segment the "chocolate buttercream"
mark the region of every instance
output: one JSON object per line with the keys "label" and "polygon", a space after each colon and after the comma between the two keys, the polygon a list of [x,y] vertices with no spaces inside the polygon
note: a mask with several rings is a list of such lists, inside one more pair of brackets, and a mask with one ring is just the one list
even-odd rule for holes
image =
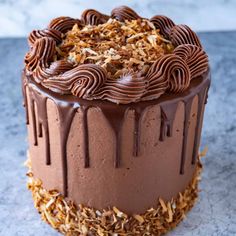
{"label": "chocolate buttercream", "polygon": [[[61,168],[59,172],[63,174],[60,184],[63,183],[63,189],[60,188],[64,195],[68,197],[68,163],[71,161],[79,160],[81,170],[86,171],[83,173],[92,173],[83,169],[91,168],[93,173],[95,170],[94,162],[99,164],[101,160],[95,158],[103,158],[104,155],[108,155],[106,164],[110,169],[117,168],[123,169],[123,165],[128,161],[132,161],[132,165],[137,162],[139,163],[138,159],[132,159],[130,152],[132,148],[132,136],[121,135],[123,130],[125,120],[129,119],[130,125],[129,130],[126,134],[131,132],[134,138],[133,155],[135,157],[140,155],[140,147],[142,158],[146,157],[143,152],[143,148],[149,145],[148,143],[143,144],[143,135],[148,131],[148,135],[155,136],[157,140],[152,140],[151,148],[156,150],[155,142],[160,146],[165,145],[175,137],[175,143],[177,142],[178,156],[181,157],[173,160],[168,156],[175,164],[173,167],[178,169],[178,174],[182,175],[189,172],[189,164],[195,163],[198,147],[192,152],[189,146],[194,144],[199,145],[201,126],[203,111],[207,97],[207,91],[210,83],[209,76],[209,72],[192,82],[189,88],[183,93],[169,95],[165,94],[162,98],[151,101],[124,105],[120,106],[104,101],[87,101],[70,95],[64,96],[50,91],[42,86],[35,83],[31,76],[24,77],[23,90],[25,95],[27,107],[26,111],[28,115],[31,132],[31,151],[36,146],[40,146],[47,153],[42,155],[46,161],[46,166],[41,157],[40,162],[34,154],[34,164],[38,162],[41,167],[37,166],[37,172],[47,184],[55,179],[46,179],[39,170],[48,165],[51,170],[50,163],[54,160],[54,164],[60,164]],[[103,153],[103,155],[96,153],[94,149],[100,142],[95,142],[93,137],[100,133],[92,133],[100,126],[106,130],[109,126],[113,135],[99,148],[95,150],[103,150],[103,146],[109,147],[109,154]],[[78,133],[72,128],[73,122],[81,127],[80,129],[81,136],[79,140],[75,138],[81,145],[78,156],[72,157],[68,154],[67,146],[69,134],[73,133],[77,137]],[[53,101],[55,108],[53,112],[53,116],[57,121],[57,130],[61,148],[58,152],[58,146],[54,143],[52,147],[50,145],[54,139],[50,134],[51,118],[48,120],[52,111],[48,110],[50,106],[47,101]],[[154,118],[160,126],[155,123],[156,132],[148,126],[143,127],[144,117],[148,115],[150,120],[153,115],[147,111],[150,108],[155,115],[158,110],[155,105],[160,106],[161,114]],[[96,122],[97,118],[93,115],[101,113],[106,122],[101,124]],[[50,153],[56,154],[56,149],[61,158],[51,160]],[[189,121],[196,118],[196,123],[191,123],[191,129],[193,133],[189,133]],[[129,148],[129,152],[123,152],[125,143],[128,142]],[[169,192],[167,188],[158,190],[168,195]],[[132,119],[127,114],[133,109],[134,115]],[[195,106],[196,116],[191,115],[193,106]],[[173,124],[181,117],[182,117],[178,124],[179,129]],[[157,162],[161,162],[163,158],[158,158],[154,157]],[[77,150],[77,146],[72,144],[73,150]],[[177,107],[182,107],[177,114]],[[81,118],[78,121],[78,110]],[[114,159],[113,168],[111,159]],[[70,164],[69,170],[73,169]],[[93,118],[93,123],[89,119]],[[159,135],[154,135],[157,131]],[[148,153],[148,148],[144,150]],[[176,138],[182,141],[176,141]],[[190,144],[188,139],[192,140]],[[101,118],[99,114],[99,122]],[[92,164],[90,167],[90,160]]]}
{"label": "chocolate buttercream", "polygon": [[[115,103],[124,104],[146,100],[157,99],[164,93],[180,93],[187,89],[190,83],[190,80],[199,76],[208,70],[208,59],[206,54],[203,50],[200,42],[196,34],[187,25],[175,25],[173,21],[167,17],[163,16],[154,16],[150,20],[154,25],[166,38],[170,39],[172,43],[176,48],[171,54],[162,56],[149,68],[148,72],[137,71],[126,76],[122,76],[118,79],[111,78],[108,72],[100,66],[88,64],[74,65],[66,59],[55,61],[56,51],[56,47],[62,39],[62,33],[66,33],[69,30],[76,24],[81,28],[85,24],[95,25],[105,23],[109,17],[95,10],[90,9],[83,12],[81,20],[68,17],[59,17],[51,21],[47,29],[43,30],[33,31],[30,35],[28,40],[31,47],[30,51],[25,58],[25,65],[26,73],[33,76],[34,80],[53,91],[62,94],[72,94],[78,97],[90,100],[97,99],[108,100]],[[129,21],[141,18],[138,14],[128,7],[123,6],[113,9],[110,17],[123,21],[127,20]]]}
{"label": "chocolate buttercream", "polygon": [[207,71],[209,66],[208,56],[207,55],[203,50],[203,49],[195,45],[188,44],[184,44],[179,46],[172,52],[175,54],[179,56],[185,61],[189,68],[191,73],[191,79],[195,78]]}
{"label": "chocolate buttercream", "polygon": [[53,29],[46,29],[42,30],[33,30],[30,34],[28,38],[28,42],[30,46],[33,46],[36,40],[43,37],[49,37],[55,40],[57,42],[55,43],[60,43],[62,40],[62,33],[60,31]]}
{"label": "chocolate buttercream", "polygon": [[45,68],[49,67],[50,64],[53,60],[56,48],[55,49],[56,43],[51,37],[43,37],[36,40],[32,49],[26,56],[25,58],[25,62],[26,66],[25,67],[28,74],[32,74],[35,80],[39,83],[45,78],[44,75],[45,75],[43,72]]}
{"label": "chocolate buttercream", "polygon": [[142,100],[151,100],[157,98],[164,93],[167,89],[172,92],[178,92],[183,91],[189,86],[190,78],[190,74],[189,69],[187,65],[184,60],[182,60],[179,56],[173,55],[165,55],[154,63],[148,72],[146,77],[149,82],[148,86],[147,91]]}
{"label": "chocolate buttercream", "polygon": [[127,104],[131,102],[135,102],[139,100],[144,94],[147,88],[148,81],[143,77],[138,76],[135,74],[129,74],[124,76],[123,76],[119,79],[116,80],[112,79],[108,79],[104,86],[96,93],[92,96],[92,98],[97,99],[103,99],[108,100],[115,103],[122,104]]}
{"label": "chocolate buttercream", "polygon": [[[167,42],[172,41],[176,48],[149,63],[147,70],[131,70],[116,78],[103,67],[96,64],[79,64],[56,53],[60,50],[60,42],[50,34],[44,36],[45,31],[32,33],[30,43],[30,52],[26,55],[22,86],[29,136],[29,151],[32,161],[32,166],[35,176],[41,179],[45,189],[56,189],[78,205],[83,204],[89,207],[94,207],[100,211],[115,206],[131,215],[140,214],[150,208],[154,209],[157,196],[170,201],[186,188],[191,180],[195,170],[199,147],[204,109],[207,99],[207,94],[210,84],[210,72],[208,68],[208,60],[195,33],[184,26],[176,26],[167,17],[156,17],[151,24],[161,31]],[[78,26],[77,30],[83,30],[84,22],[92,22],[87,24],[101,24],[99,13],[88,10],[81,21],[72,18],[64,17],[52,21],[49,28],[65,34],[73,27],[75,21]],[[134,24],[137,16],[124,6],[120,11],[116,9],[112,17],[117,18],[125,23],[131,19]],[[172,205],[163,206],[167,216]],[[168,220],[172,221],[174,217],[169,215]],[[129,230],[134,231],[132,223]],[[88,220],[92,216],[88,212]],[[142,18],[137,20],[142,23]],[[94,26],[84,26],[89,28]]]}
{"label": "chocolate buttercream", "polygon": [[88,64],[84,65],[80,65],[72,69],[57,77],[51,77],[50,79],[46,80],[42,83],[45,87],[49,88],[54,91],[59,93],[68,94],[72,93],[72,94],[81,98],[85,98],[90,97],[90,95],[95,93],[105,82],[107,75],[106,76],[106,71],[101,67],[94,64]]}
{"label": "chocolate buttercream", "polygon": [[172,27],[170,33],[170,39],[174,46],[176,46],[176,47],[183,44],[190,44],[195,45],[201,48],[202,48],[202,46],[198,37],[195,32],[190,29],[187,25],[176,25]]}
{"label": "chocolate buttercream", "polygon": [[119,6],[121,7],[117,7],[113,9],[111,13],[111,17],[116,19],[120,21],[122,21],[129,20],[127,21],[135,20],[141,18],[134,10],[126,6]]}
{"label": "chocolate buttercream", "polygon": [[75,24],[80,25],[81,25],[81,21],[79,19],[75,19],[70,17],[66,17],[62,16],[63,17],[59,17],[52,20],[48,26],[49,29],[54,29],[60,31],[61,33],[65,33],[72,28]]}
{"label": "chocolate buttercream", "polygon": [[160,30],[160,32],[164,37],[169,38],[170,31],[173,26],[175,26],[175,23],[169,18],[165,16],[159,15],[157,15],[153,17],[150,20],[155,26],[156,27]]}
{"label": "chocolate buttercream", "polygon": [[88,9],[86,10],[82,13],[81,20],[83,24],[88,25],[86,24],[91,25],[96,25],[105,23],[109,18],[110,17],[97,11],[93,9]]}

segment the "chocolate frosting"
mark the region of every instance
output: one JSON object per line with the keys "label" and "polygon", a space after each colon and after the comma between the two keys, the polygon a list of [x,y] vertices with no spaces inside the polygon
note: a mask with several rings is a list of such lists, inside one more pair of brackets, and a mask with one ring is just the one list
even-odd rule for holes
{"label": "chocolate frosting", "polygon": [[44,81],[42,84],[46,87],[50,88],[51,90],[65,94],[69,94],[72,93],[72,94],[81,98],[86,98],[95,93],[105,82],[107,76],[106,75],[106,71],[101,67],[94,64],[88,64],[84,65],[80,65],[72,69],[57,77],[52,77],[49,79]]}
{"label": "chocolate frosting", "polygon": [[[195,96],[198,95],[198,106],[196,130],[194,140],[194,149],[192,157],[192,165],[196,162],[201,131],[201,118],[203,114],[203,109],[207,99],[207,93],[210,83],[210,72],[208,71],[193,81],[187,90],[182,93],[176,94],[164,94],[161,98],[146,102],[142,102],[120,106],[104,101],[89,101],[82,99],[78,99],[71,95],[63,96],[47,89],[43,86],[37,84],[31,76],[26,76],[23,72],[23,86],[24,102],[26,109],[27,124],[29,124],[29,112],[31,112],[31,122],[33,133],[34,145],[38,146],[38,138],[44,136],[45,139],[46,165],[50,165],[51,161],[50,156],[49,127],[47,115],[47,99],[50,98],[55,102],[57,108],[59,119],[59,128],[61,143],[61,148],[60,152],[61,156],[63,171],[63,194],[68,197],[68,170],[67,143],[70,130],[76,111],[80,108],[82,115],[82,121],[80,121],[83,128],[84,144],[83,146],[82,157],[84,161],[84,168],[90,168],[90,161],[89,134],[87,113],[91,107],[98,107],[103,114],[114,133],[115,143],[114,168],[119,168],[121,164],[122,155],[120,146],[122,142],[121,132],[126,112],[130,110],[134,110],[134,137],[133,156],[136,157],[140,155],[141,137],[142,133],[140,128],[143,121],[143,115],[149,106],[159,105],[161,109],[161,125],[158,139],[162,142],[173,135],[174,123],[177,107],[180,100],[184,105],[184,127],[183,127],[181,159],[176,162],[180,164],[178,172],[182,175],[185,173],[186,159],[189,136],[189,122],[191,114],[191,109]],[[178,56],[170,55],[175,57],[178,65],[181,60]],[[173,68],[166,70],[169,73],[175,71],[175,65]],[[30,95],[27,99],[26,92],[28,86]],[[152,69],[154,70],[154,65]]]}
{"label": "chocolate frosting", "polygon": [[157,98],[164,93],[167,89],[172,92],[177,92],[184,91],[188,87],[190,79],[190,74],[189,69],[186,63],[179,56],[170,54],[169,55],[165,55],[159,58],[152,66],[149,70],[146,77],[149,82],[149,85],[147,89],[147,92],[143,98],[143,100],[151,100]]}
{"label": "chocolate frosting", "polygon": [[54,40],[50,37],[43,37],[36,40],[32,49],[26,56],[25,58],[25,62],[26,66],[25,67],[28,74],[32,74],[36,82],[40,83],[44,78],[44,68],[47,68],[52,61],[55,53],[55,48],[56,44]]}
{"label": "chocolate frosting", "polygon": [[96,25],[105,23],[109,18],[109,16],[103,14],[93,9],[88,9],[86,10],[82,13],[81,20],[83,24],[88,25],[86,24],[92,25]]}
{"label": "chocolate frosting", "polygon": [[56,43],[60,43],[62,39],[62,33],[60,31],[53,29],[45,29],[43,30],[33,30],[30,34],[28,38],[28,42],[30,46],[33,46],[36,40],[43,37],[49,37],[55,40]]}
{"label": "chocolate frosting", "polygon": [[115,103],[123,104],[127,104],[131,102],[134,102],[139,101],[144,94],[147,88],[148,81],[143,77],[139,77],[138,78],[136,74],[128,74],[116,80],[112,79],[108,79],[104,86],[98,92],[94,94],[93,99],[103,99],[108,100]]}
{"label": "chocolate frosting", "polygon": [[175,47],[174,54],[175,54],[181,57],[187,64],[190,70],[192,79],[197,77],[207,71],[209,63],[207,54],[199,47],[194,45],[188,44],[183,44],[185,45],[181,45],[176,48]]}
{"label": "chocolate frosting", "polygon": [[126,6],[119,6],[121,7],[117,7],[113,9],[111,13],[111,17],[123,22],[126,20],[135,20],[141,18],[134,10]]}
{"label": "chocolate frosting", "polygon": [[170,39],[174,46],[176,46],[176,47],[183,44],[190,44],[195,45],[201,48],[202,48],[202,46],[198,37],[195,32],[190,29],[187,25],[175,25],[175,26],[171,28],[170,35]]}
{"label": "chocolate frosting", "polygon": [[174,22],[169,18],[165,16],[159,15],[157,15],[153,17],[150,20],[155,26],[156,27],[160,30],[160,32],[164,37],[169,38],[170,31],[173,26],[175,26]]}
{"label": "chocolate frosting", "polygon": [[[167,90],[174,93],[181,92],[188,88],[190,80],[190,71],[185,61],[177,55],[169,54],[160,57],[150,68],[146,76],[141,76],[137,73],[133,73],[123,76],[119,79],[106,78],[108,77],[106,70],[99,66],[92,64],[80,65],[58,76],[51,77],[42,81],[42,85],[55,92],[63,94],[72,94],[78,97],[90,100],[97,99],[101,99],[120,104],[125,104],[133,102],[156,99]],[[52,71],[52,65],[47,69],[39,72],[37,76],[40,78],[44,77],[45,72]],[[72,65],[69,64],[62,68],[65,68]]]}
{"label": "chocolate frosting", "polygon": [[[111,78],[105,69],[98,65],[86,64],[79,65],[75,67],[69,62],[65,60],[61,60],[55,61],[56,47],[62,40],[62,35],[72,28],[76,24],[80,27],[84,24],[96,25],[101,24],[107,21],[109,17],[95,10],[90,9],[83,12],[81,20],[68,17],[59,17],[51,21],[47,29],[43,30],[33,31],[30,35],[28,40],[31,47],[30,51],[25,58],[25,68],[27,75],[31,75],[37,83],[41,83],[45,87],[55,92],[62,94],[72,94],[77,97],[92,100],[98,99],[107,100],[119,104],[126,104],[140,101],[156,99],[165,93],[180,93],[186,90],[189,86],[190,80],[199,76],[208,70],[208,59],[206,54],[203,50],[200,42],[196,34],[187,25],[175,25],[173,21],[167,17],[163,16],[155,16],[150,19],[154,25],[167,39],[171,40],[172,44],[176,47],[173,53],[162,56],[152,65],[146,74],[141,73],[140,71],[134,72],[122,76],[118,79]],[[121,6],[112,10],[111,17],[121,21],[137,19],[141,17],[129,7]]]}
{"label": "chocolate frosting", "polygon": [[70,17],[66,17],[62,16],[63,17],[59,17],[52,20],[48,26],[49,29],[54,29],[60,31],[61,33],[65,33],[69,30],[73,28],[72,27],[76,24],[81,25],[81,21],[79,19],[75,19]]}
{"label": "chocolate frosting", "polygon": [[40,68],[36,69],[34,73],[35,77],[39,78],[43,84],[44,79],[50,78],[54,76],[62,74],[62,73],[72,69],[73,67],[73,65],[69,62],[65,60],[60,60],[53,62],[48,68],[38,67]]}

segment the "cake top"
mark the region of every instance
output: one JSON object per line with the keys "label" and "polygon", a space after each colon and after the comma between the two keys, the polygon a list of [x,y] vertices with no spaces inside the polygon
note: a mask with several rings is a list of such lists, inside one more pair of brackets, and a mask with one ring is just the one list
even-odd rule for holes
{"label": "cake top", "polygon": [[138,71],[142,74],[145,74],[151,65],[162,55],[172,52],[174,48],[171,42],[163,37],[156,28],[153,23],[145,19],[140,19],[122,22],[111,18],[103,24],[95,25],[86,25],[83,27],[79,27],[76,23],[73,27],[72,30],[68,31],[58,48],[58,53],[62,59],[66,59],[77,65],[91,63],[99,65],[107,70],[109,79],[112,77],[117,79],[123,75]]}
{"label": "cake top", "polygon": [[89,100],[101,99],[120,104],[156,99],[165,93],[180,93],[188,89],[191,80],[200,76],[209,69],[208,58],[202,47],[197,35],[186,25],[175,25],[173,21],[167,17],[158,15],[148,19],[144,19],[128,7],[124,6],[113,9],[110,17],[95,10],[90,9],[83,12],[81,19],[66,17],[54,18],[46,29],[32,31],[28,39],[30,50],[25,57],[25,73],[35,81],[45,87],[57,93],[64,94],[72,94],[77,97]]}

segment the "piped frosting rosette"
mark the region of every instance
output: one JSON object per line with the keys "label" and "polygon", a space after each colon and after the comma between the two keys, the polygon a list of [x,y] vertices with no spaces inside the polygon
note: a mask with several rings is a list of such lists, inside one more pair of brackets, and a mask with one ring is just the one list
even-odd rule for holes
{"label": "piped frosting rosette", "polygon": [[56,50],[56,46],[61,43],[64,34],[76,24],[80,26],[89,25],[96,25],[106,23],[110,17],[123,22],[142,18],[137,13],[130,8],[125,6],[121,6],[112,10],[111,16],[105,15],[95,10],[90,9],[83,12],[81,19],[76,19],[69,17],[60,17],[52,20],[47,29],[42,30],[32,31],[28,39],[30,50],[25,58],[25,67],[26,73],[43,86],[57,93],[64,94],[72,94],[79,98],[91,100],[98,99],[107,100],[119,104],[125,104],[156,99],[165,93],[181,93],[188,89],[191,80],[201,75],[207,71],[209,67],[208,58],[202,47],[197,35],[187,25],[175,25],[173,21],[165,16],[155,16],[150,19],[152,23],[166,39],[170,40],[175,48],[173,52],[169,54],[162,55],[153,63],[145,74],[140,71],[131,72],[123,75],[119,79],[112,78],[104,68],[95,64],[86,64],[74,65],[65,59],[55,60]]}

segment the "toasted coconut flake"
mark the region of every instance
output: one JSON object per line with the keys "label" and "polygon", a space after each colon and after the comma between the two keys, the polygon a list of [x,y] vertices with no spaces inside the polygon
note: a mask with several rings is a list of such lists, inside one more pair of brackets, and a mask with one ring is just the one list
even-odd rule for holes
{"label": "toasted coconut flake", "polygon": [[144,218],[142,216],[138,215],[133,215],[133,216],[138,222],[142,224],[144,222]]}
{"label": "toasted coconut flake", "polygon": [[127,218],[127,215],[122,212],[115,207],[113,207],[113,211],[115,212],[118,217],[123,218]]}
{"label": "toasted coconut flake", "polygon": [[169,223],[173,221],[173,212],[172,211],[170,202],[168,202],[167,207],[168,214],[169,218],[168,216],[167,222],[169,222]]}
{"label": "toasted coconut flake", "polygon": [[[174,48],[170,41],[166,40],[159,32],[151,22],[145,19],[141,19],[129,21],[121,22],[114,19],[109,19],[106,23],[97,25],[87,25],[81,28],[76,24],[71,30],[67,32],[61,44],[56,48],[57,52],[57,59],[67,58],[71,62],[77,64],[88,63],[92,63],[103,66],[106,69],[115,77],[115,73],[128,69],[132,69],[135,71],[139,70],[144,65],[149,67],[161,55],[172,52]],[[115,70],[110,71],[109,63]],[[135,63],[128,63],[131,61],[135,61]]]}
{"label": "toasted coconut flake", "polygon": [[159,203],[161,204],[162,210],[163,212],[167,212],[167,208],[165,203],[163,199],[161,198],[159,198]]}
{"label": "toasted coconut flake", "polygon": [[[199,157],[198,159],[197,167],[192,181],[183,193],[179,193],[178,197],[167,202],[160,198],[155,207],[148,209],[144,214],[129,216],[122,212],[115,206],[111,209],[98,210],[81,205],[75,206],[72,201],[66,200],[64,198],[58,191],[54,190],[47,191],[47,190],[43,188],[41,181],[33,176],[31,169],[30,170],[31,175],[28,175],[28,188],[31,190],[35,206],[41,215],[42,219],[63,234],[68,236],[79,235],[84,235],[115,236],[122,235],[126,236],[139,235],[162,235],[175,227],[182,220],[186,217],[186,213],[190,210],[196,201],[198,193],[198,185],[199,177],[202,167]],[[30,160],[27,164],[30,169]],[[203,153],[198,156],[203,156]]]}
{"label": "toasted coconut flake", "polygon": [[206,154],[208,151],[208,146],[205,146],[205,147],[201,153],[199,153],[200,158],[206,156]]}

